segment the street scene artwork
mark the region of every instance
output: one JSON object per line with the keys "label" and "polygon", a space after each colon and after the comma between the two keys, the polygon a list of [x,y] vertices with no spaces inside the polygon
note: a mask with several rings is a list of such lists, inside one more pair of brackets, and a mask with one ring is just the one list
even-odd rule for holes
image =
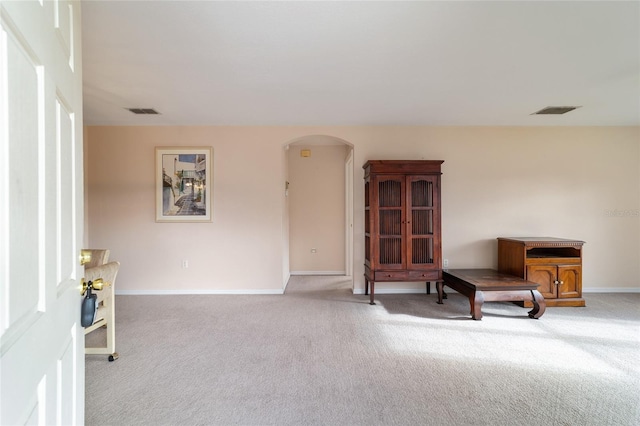
{"label": "street scene artwork", "polygon": [[156,222],[211,222],[211,177],[212,149],[208,147],[156,147]]}

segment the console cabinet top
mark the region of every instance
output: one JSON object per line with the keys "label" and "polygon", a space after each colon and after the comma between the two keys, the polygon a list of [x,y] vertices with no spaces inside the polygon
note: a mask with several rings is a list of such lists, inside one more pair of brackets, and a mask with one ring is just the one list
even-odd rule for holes
{"label": "console cabinet top", "polygon": [[585,243],[584,241],[568,239],[553,237],[499,237],[498,240],[501,241],[508,241],[521,244],[527,247],[540,247],[563,246],[581,246]]}

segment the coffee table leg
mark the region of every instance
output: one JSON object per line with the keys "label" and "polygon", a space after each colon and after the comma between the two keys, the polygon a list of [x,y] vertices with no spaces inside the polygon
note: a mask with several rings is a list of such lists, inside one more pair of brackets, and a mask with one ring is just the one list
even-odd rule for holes
{"label": "coffee table leg", "polygon": [[443,304],[443,297],[444,289],[443,291],[444,283],[440,281],[438,281],[437,283],[436,281],[436,285],[438,296],[437,304]]}
{"label": "coffee table leg", "polygon": [[527,314],[531,318],[537,319],[541,317],[544,313],[546,308],[546,303],[544,298],[538,290],[531,290],[533,309]]}
{"label": "coffee table leg", "polygon": [[475,291],[470,294],[469,298],[471,306],[471,315],[473,320],[482,320],[482,314],[481,310],[484,302],[484,296],[482,291]]}

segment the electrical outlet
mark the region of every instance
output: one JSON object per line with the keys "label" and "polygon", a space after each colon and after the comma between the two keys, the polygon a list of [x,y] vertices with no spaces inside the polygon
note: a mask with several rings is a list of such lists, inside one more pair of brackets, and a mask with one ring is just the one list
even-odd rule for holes
{"label": "electrical outlet", "polygon": [[316,248],[312,248],[311,251],[311,253],[317,253],[317,249]]}
{"label": "electrical outlet", "polygon": [[189,261],[185,259],[183,260],[182,261],[182,268],[185,269],[189,267],[188,262]]}
{"label": "electrical outlet", "polygon": [[444,259],[443,262],[443,268],[448,268],[449,264],[449,263],[448,259]]}

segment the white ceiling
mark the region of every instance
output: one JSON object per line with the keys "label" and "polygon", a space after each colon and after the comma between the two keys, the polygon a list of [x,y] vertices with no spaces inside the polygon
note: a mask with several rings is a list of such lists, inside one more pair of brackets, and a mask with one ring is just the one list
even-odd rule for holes
{"label": "white ceiling", "polygon": [[[83,43],[84,119],[87,125],[551,125],[640,125],[640,2],[516,1],[332,2],[101,1],[82,1]],[[582,107],[561,116],[530,115],[543,107],[571,105]],[[162,115],[133,115],[128,107],[156,108]]]}

